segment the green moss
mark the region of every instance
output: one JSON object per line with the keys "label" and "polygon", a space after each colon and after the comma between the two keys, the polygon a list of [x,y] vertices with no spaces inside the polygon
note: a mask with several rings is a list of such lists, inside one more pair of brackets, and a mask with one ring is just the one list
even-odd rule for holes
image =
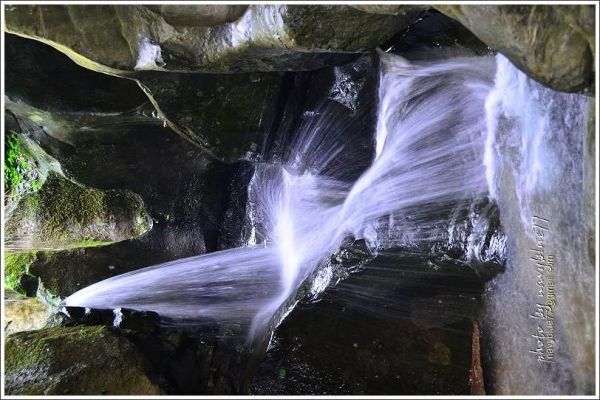
{"label": "green moss", "polygon": [[18,202],[21,195],[38,191],[42,187],[43,179],[40,173],[38,161],[31,152],[30,146],[22,136],[13,132],[9,132],[5,137],[5,163],[3,168],[6,199],[5,205]]}
{"label": "green moss", "polygon": [[160,391],[149,379],[145,372],[149,366],[141,353],[124,337],[114,333],[104,326],[82,326],[80,327],[56,327],[24,332],[14,333],[6,338],[5,347],[5,379],[4,389],[8,395],[38,395],[42,394],[57,395],[85,395],[113,394],[117,395],[148,394],[157,395]]}
{"label": "green moss", "polygon": [[48,361],[50,351],[70,351],[71,347],[76,348],[76,344],[86,343],[91,344],[97,340],[101,340],[107,329],[103,326],[83,326],[78,328],[64,327],[47,328],[37,331],[25,332],[11,336],[6,340],[6,353],[5,364],[6,372],[9,373],[25,369],[33,369]]}
{"label": "green moss", "polygon": [[5,154],[4,177],[5,189],[7,192],[12,193],[16,190],[23,180],[23,173],[29,169],[29,165],[26,161],[25,157],[19,136],[13,132],[11,132],[5,136]]}
{"label": "green moss", "polygon": [[58,173],[50,171],[41,190],[29,194],[22,198],[6,226],[7,237],[9,241],[33,248],[58,250],[83,247],[96,247],[139,236],[151,229],[151,222],[141,198],[132,192],[123,190],[110,190],[104,191],[83,186],[66,178]]}
{"label": "green moss", "polygon": [[25,253],[6,253],[5,256],[4,262],[5,282],[8,287],[21,294],[25,294],[24,288],[22,286],[22,278],[29,273],[29,269],[37,257],[37,252],[27,252]]}
{"label": "green moss", "polygon": [[107,208],[114,211],[119,210],[124,214],[125,219],[132,221],[132,234],[135,236],[139,236],[148,231],[151,227],[151,221],[144,206],[143,202],[139,196],[132,192],[128,191],[120,191],[112,190],[105,193],[107,194],[106,198]]}
{"label": "green moss", "polygon": [[9,335],[5,345],[5,367],[6,373],[33,368],[43,362],[46,355],[44,340],[33,340],[28,342],[26,346],[22,345],[18,340],[12,340]]}
{"label": "green moss", "polygon": [[66,219],[72,224],[83,226],[91,225],[95,222],[106,218],[107,212],[104,192],[96,189],[86,188],[55,174],[50,174],[46,182],[44,191],[40,194],[40,207],[39,211],[44,222],[47,228],[52,231],[57,230],[62,230],[62,225]]}
{"label": "green moss", "polygon": [[75,248],[90,247],[101,247],[109,245],[113,243],[114,242],[107,242],[90,239],[91,240],[86,240],[76,241],[71,243],[71,247]]}
{"label": "green moss", "polygon": [[[50,251],[29,251],[31,252],[13,253],[5,253],[4,263],[5,279],[6,287],[11,289],[20,294],[26,296],[35,296],[48,305],[58,306],[62,299],[56,293],[56,289],[45,287],[38,275],[31,267],[36,263],[46,264],[57,253]],[[29,291],[23,286],[24,278],[29,278]]]}
{"label": "green moss", "polygon": [[[132,233],[135,237],[145,232],[150,228],[146,215],[146,211],[140,198],[132,192],[115,190],[103,191],[91,188],[87,188],[51,173],[39,198],[38,212],[44,222],[47,233],[54,237],[63,237],[66,233],[65,224],[72,225],[80,229],[100,224],[105,224],[114,219],[133,222]],[[70,247],[95,247],[113,243],[113,240],[103,240],[94,234],[71,243]]]}

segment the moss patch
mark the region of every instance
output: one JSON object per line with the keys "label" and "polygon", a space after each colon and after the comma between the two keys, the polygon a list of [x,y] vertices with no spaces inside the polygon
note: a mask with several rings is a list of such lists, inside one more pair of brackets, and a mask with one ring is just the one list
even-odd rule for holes
{"label": "moss patch", "polygon": [[[62,299],[57,293],[56,286],[56,282],[44,282],[39,271],[35,271],[35,268],[43,267],[58,253],[50,251],[29,251],[31,252],[13,253],[5,253],[4,263],[5,279],[5,283],[7,288],[11,289],[21,295],[31,297],[36,297],[44,303],[57,307]],[[64,276],[60,279],[65,279]]]}
{"label": "moss patch", "polygon": [[16,243],[15,247],[55,250],[82,247],[96,247],[139,236],[150,229],[151,223],[141,198],[132,192],[117,190],[104,191],[83,186],[66,178],[55,172],[50,172],[42,189],[23,198],[7,224],[7,236],[10,241]]}
{"label": "moss patch", "polygon": [[25,253],[21,253],[5,254],[4,264],[5,280],[6,286],[21,294],[26,294],[26,290],[23,286],[23,278],[29,275],[29,269],[37,257],[37,252],[27,252]]}
{"label": "moss patch", "polygon": [[151,382],[146,374],[148,363],[139,352],[125,337],[117,335],[104,326],[82,326],[80,327],[59,327],[16,333],[7,337],[5,345],[5,392],[12,395],[21,394],[29,395],[52,394],[96,395],[101,394],[159,394],[158,388]]}
{"label": "moss patch", "polygon": [[65,222],[77,225],[81,227],[92,224],[97,221],[105,218],[107,212],[105,201],[105,193],[101,191],[80,186],[69,180],[61,178],[53,173],[48,179],[44,191],[40,194],[39,203],[39,213],[43,220],[45,227],[49,230],[48,234],[61,234],[62,229]]}
{"label": "moss patch", "polygon": [[37,168],[37,163],[25,146],[21,137],[13,132],[9,132],[5,137],[5,154],[4,177],[5,190],[8,196],[14,196],[20,193],[37,191],[41,186],[41,180]]}
{"label": "moss patch", "polygon": [[60,345],[59,350],[73,346],[83,341],[90,345],[94,344],[95,340],[101,340],[105,334],[105,326],[83,326],[74,328],[60,327],[44,329],[37,331],[24,332],[12,340],[7,340],[6,347],[5,369],[7,374],[13,372],[26,369],[33,369],[38,367],[47,362],[49,352],[58,345]]}

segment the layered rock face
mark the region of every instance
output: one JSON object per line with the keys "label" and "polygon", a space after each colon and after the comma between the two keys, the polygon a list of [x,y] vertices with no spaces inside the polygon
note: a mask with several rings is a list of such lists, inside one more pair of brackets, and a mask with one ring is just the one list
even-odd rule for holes
{"label": "layered rock face", "polygon": [[245,11],[239,6],[189,6],[184,9],[161,6],[95,6],[91,7],[69,6],[35,6],[14,6],[7,9],[7,28],[9,32],[41,40],[68,54],[77,62],[89,68],[104,72],[123,74],[136,70],[151,70],[203,72],[239,72],[313,69],[350,60],[353,53],[373,48],[407,26],[424,6],[404,6],[404,14],[396,17],[371,15],[347,6],[281,5],[250,5]]}
{"label": "layered rock face", "polygon": [[[416,273],[414,265],[441,261],[428,256],[406,262],[394,278],[376,267],[367,275],[392,297],[396,288],[383,283],[399,279],[409,294],[397,300],[395,312],[407,314],[392,327],[404,337],[375,332],[389,327],[386,321],[365,315],[361,303],[340,294],[346,287],[372,293],[374,289],[358,277],[318,304],[302,304],[274,336],[276,345],[264,360],[252,359],[248,368],[240,371],[245,344],[218,341],[232,332],[183,332],[143,325],[132,335],[110,328],[113,320],[57,325],[53,318],[60,300],[93,283],[146,266],[244,245],[248,240],[247,220],[248,188],[257,161],[278,161],[301,129],[318,125],[343,131],[353,150],[339,155],[340,163],[348,164],[348,180],[356,179],[373,158],[379,61],[375,48],[417,58],[503,53],[531,77],[556,90],[588,92],[593,87],[594,19],[592,6],[497,6],[441,5],[433,7],[418,5],[8,5],[5,10],[5,150],[5,285],[18,293],[9,294],[6,361],[8,394],[204,394],[247,393],[270,394],[319,392],[372,394],[398,386],[410,394],[433,386],[438,392],[467,393],[472,323],[484,280],[493,274],[485,263],[475,269],[463,268],[455,276],[445,269]],[[441,253],[445,261],[466,264],[463,238],[458,235]],[[422,288],[442,285],[450,275],[453,287],[427,292]],[[334,358],[318,349],[321,342],[334,347]],[[337,332],[356,329],[358,333],[338,341]],[[421,375],[403,371],[416,364]],[[378,378],[350,379],[372,373]],[[343,371],[336,370],[336,362],[345,363]],[[389,380],[381,387],[379,377]]]}
{"label": "layered rock face", "polygon": [[[409,26],[427,6],[397,5],[322,6],[306,5],[251,5],[247,7],[230,5],[196,6],[119,6],[31,5],[7,7],[6,26],[9,32],[43,41],[66,53],[81,65],[102,72],[125,74],[135,70],[153,70],[203,72],[237,72],[306,70],[349,61],[352,54],[373,48]],[[516,65],[542,84],[563,91],[580,91],[593,89],[594,37],[594,6],[544,5],[537,6],[491,5],[439,5],[437,9],[460,22],[493,49],[504,54]]]}

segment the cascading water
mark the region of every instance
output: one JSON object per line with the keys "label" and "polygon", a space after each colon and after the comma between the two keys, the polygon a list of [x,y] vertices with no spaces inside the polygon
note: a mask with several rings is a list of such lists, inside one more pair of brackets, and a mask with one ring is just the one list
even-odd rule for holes
{"label": "cascading water", "polygon": [[[66,299],[64,304],[100,308],[124,307],[155,311],[172,320],[242,324],[248,327],[251,335],[267,325],[278,311],[285,315],[287,305],[300,285],[338,249],[346,237],[365,238],[375,248],[386,240],[378,225],[384,220],[403,230],[412,243],[439,239],[439,235],[430,233],[420,225],[426,221],[432,226],[442,224],[446,214],[438,212],[461,201],[483,197],[487,194],[486,175],[472,172],[482,170],[485,126],[482,110],[492,82],[494,64],[491,58],[458,58],[443,62],[412,64],[402,58],[382,53],[379,114],[375,160],[355,183],[344,181],[344,172],[349,166],[339,162],[339,156],[349,144],[344,133],[328,123],[326,109],[314,123],[300,128],[293,139],[284,162],[257,163],[249,194],[253,218],[261,227],[253,227],[252,242],[261,244],[171,262],[114,277],[87,287]],[[322,291],[327,285],[315,284]]]}
{"label": "cascading water", "polygon": [[[350,144],[347,133],[329,122],[326,109],[320,110],[320,117],[297,130],[282,160],[257,162],[249,189],[247,210],[251,224],[247,246],[158,265],[117,276],[87,287],[64,300],[65,305],[105,308],[124,307],[155,311],[174,322],[236,324],[253,336],[266,327],[277,325],[306,292],[297,290],[310,280],[310,296],[315,296],[341,275],[333,271],[330,256],[338,250],[346,238],[365,239],[372,251],[393,247],[427,246],[432,249],[456,246],[465,254],[464,263],[494,259],[502,261],[507,248],[509,261],[506,272],[489,283],[483,330],[493,352],[492,379],[496,393],[548,393],[585,392],[592,381],[594,355],[584,351],[593,347],[593,271],[582,236],[581,172],[581,123],[586,100],[581,96],[555,93],[530,81],[502,57],[465,57],[432,62],[411,63],[400,57],[383,54],[374,160],[354,183],[343,176],[353,160],[340,156]],[[536,217],[540,223],[547,221],[552,243],[546,247],[555,257],[557,289],[556,364],[540,366],[529,350],[535,350],[529,330],[536,302],[536,273],[529,249],[536,244],[530,228]],[[506,235],[485,235],[491,225],[475,206],[489,196],[499,203]],[[473,229],[470,233],[462,232],[467,225]]]}
{"label": "cascading water", "polygon": [[[414,224],[425,218],[431,222],[431,211],[462,200],[485,196],[487,189],[484,175],[476,172],[481,170],[485,128],[482,110],[491,82],[493,63],[489,58],[462,58],[439,63],[412,64],[399,57],[382,54],[383,67],[377,141],[377,155],[371,166],[353,185],[338,179],[345,166],[336,164],[337,157],[344,147],[344,132],[322,129],[326,123],[314,124],[297,134],[285,163],[258,163],[251,187],[254,211],[261,222],[265,244],[180,260],[136,271],[99,282],[74,294],[65,300],[65,304],[100,308],[125,307],[156,311],[166,318],[248,324],[252,321],[251,332],[266,324],[306,278],[337,249],[349,234],[359,239],[375,231],[380,219],[398,219],[399,225],[408,218]],[[379,240],[371,234],[367,239],[373,244]],[[426,232],[418,240],[428,239]]]}

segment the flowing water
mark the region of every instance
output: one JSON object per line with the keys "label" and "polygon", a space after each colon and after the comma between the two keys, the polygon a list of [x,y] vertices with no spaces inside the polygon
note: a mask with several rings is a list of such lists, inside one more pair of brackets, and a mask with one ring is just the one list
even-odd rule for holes
{"label": "flowing water", "polygon": [[[345,276],[331,259],[349,239],[364,239],[372,254],[389,247],[424,247],[446,250],[460,241],[461,261],[469,265],[493,259],[502,261],[508,250],[507,270],[488,285],[485,332],[493,350],[492,370],[495,388],[498,393],[580,392],[592,382],[593,360],[587,350],[593,348],[593,268],[585,254],[587,247],[581,237],[581,130],[586,99],[582,96],[557,94],[531,82],[501,57],[465,57],[429,62],[412,62],[382,52],[376,137],[372,140],[376,156],[358,179],[350,182],[344,172],[354,161],[342,156],[353,144],[328,118],[327,110],[320,110],[320,117],[297,131],[282,159],[258,162],[248,190],[247,220],[249,233],[246,246],[144,268],[91,285],[67,298],[63,304],[100,308],[123,307],[155,311],[173,321],[198,324],[204,322],[241,326],[251,338],[268,327],[276,327],[303,296],[315,296]],[[554,240],[548,249],[555,257],[557,293],[556,363],[539,368],[529,349],[536,344],[530,341],[528,313],[535,307],[536,282],[529,244],[536,245],[530,228],[537,215]],[[477,205],[489,198],[499,203],[506,234],[486,234],[492,225]]]}
{"label": "flowing water", "polygon": [[483,162],[482,151],[485,140],[485,121],[481,112],[491,84],[493,60],[486,58],[460,58],[440,63],[414,65],[398,57],[382,54],[383,70],[380,94],[380,112],[376,142],[377,154],[371,165],[355,183],[342,181],[345,166],[337,163],[338,155],[353,144],[344,140],[344,132],[328,128],[326,112],[317,123],[301,129],[296,134],[285,162],[259,163],[249,189],[249,196],[257,221],[254,236],[261,236],[260,244],[172,262],[132,272],[97,283],[76,293],[65,300],[65,304],[102,308],[125,307],[156,311],[169,318],[187,320],[209,320],[227,323],[251,324],[251,331],[265,325],[311,273],[338,249],[346,237],[367,238],[372,244],[377,242],[377,227],[380,219],[393,220],[415,232],[411,240],[429,240],[428,232],[418,227],[419,222],[426,219],[433,225],[444,221],[432,221],[431,214],[444,206],[466,199],[478,198],[486,194],[487,186],[484,174],[473,174],[472,170],[480,170]]}

